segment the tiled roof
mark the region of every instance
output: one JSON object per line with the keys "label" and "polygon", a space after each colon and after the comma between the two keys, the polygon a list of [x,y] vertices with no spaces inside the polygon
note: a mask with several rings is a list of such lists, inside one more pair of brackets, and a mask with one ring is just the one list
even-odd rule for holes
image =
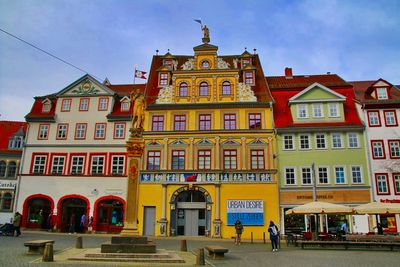
{"label": "tiled roof", "polygon": [[321,75],[296,75],[289,78],[282,76],[274,76],[266,77],[268,85],[270,89],[276,89],[283,88],[281,89],[298,88],[305,88],[312,84],[316,82],[321,84],[327,87],[334,86],[348,86],[349,84],[336,74],[323,74]]}
{"label": "tiled roof", "polygon": [[[56,107],[57,99],[54,95],[49,95],[45,96],[41,96],[35,97],[35,101],[30,112],[25,116],[26,120],[28,121],[36,119],[44,119],[53,120],[55,115],[55,111]],[[42,113],[43,105],[42,101],[46,99],[47,97],[52,103],[50,111],[45,113],[43,111]]]}
{"label": "tiled roof", "polygon": [[356,100],[362,103],[367,104],[386,104],[399,103],[400,105],[400,89],[392,85],[389,89],[390,99],[386,100],[378,100],[372,97],[371,95],[372,91],[370,90],[372,85],[376,83],[378,81],[376,80],[370,80],[368,81],[350,81],[349,83],[353,86],[356,98]]}
{"label": "tiled roof", "polygon": [[130,94],[138,89],[140,90],[140,92],[144,94],[144,92],[146,84],[125,84],[123,85],[109,85],[108,87],[114,91],[117,95],[113,98],[115,98],[114,105],[112,111],[107,117],[110,118],[114,118],[122,116],[131,116],[133,108],[132,104],[129,111],[121,111],[121,102],[120,100],[125,96],[130,96]]}
{"label": "tiled roof", "polygon": [[24,131],[25,134],[26,132],[27,124],[26,122],[14,121],[0,121],[0,151],[9,151],[8,148],[9,141],[10,137],[13,137],[18,130],[22,127]]}

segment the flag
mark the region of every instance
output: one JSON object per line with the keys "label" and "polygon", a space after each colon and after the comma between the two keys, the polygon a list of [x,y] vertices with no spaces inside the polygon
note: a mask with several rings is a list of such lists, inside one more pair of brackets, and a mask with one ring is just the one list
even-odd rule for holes
{"label": "flag", "polygon": [[145,75],[147,72],[136,70],[135,71],[135,77],[137,78],[146,79]]}
{"label": "flag", "polygon": [[194,21],[199,23],[202,24],[201,19],[194,19]]}
{"label": "flag", "polygon": [[191,174],[193,175],[187,174],[185,174],[185,181],[188,182],[196,182],[197,180],[197,174]]}

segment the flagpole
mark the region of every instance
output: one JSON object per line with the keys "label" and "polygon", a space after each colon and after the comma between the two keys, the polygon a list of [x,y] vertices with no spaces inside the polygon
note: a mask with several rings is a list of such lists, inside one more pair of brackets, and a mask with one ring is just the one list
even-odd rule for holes
{"label": "flagpole", "polygon": [[136,71],[136,64],[134,67],[134,75],[133,84],[135,85]]}

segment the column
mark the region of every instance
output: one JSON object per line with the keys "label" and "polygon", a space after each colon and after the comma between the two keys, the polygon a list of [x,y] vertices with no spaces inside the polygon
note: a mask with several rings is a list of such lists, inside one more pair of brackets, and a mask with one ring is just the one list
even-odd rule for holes
{"label": "column", "polygon": [[215,187],[216,187],[215,204],[216,202],[215,209],[215,219],[213,222],[214,229],[213,236],[215,238],[221,238],[221,229],[220,210],[220,189],[221,185],[220,184],[216,184]]}
{"label": "column", "polygon": [[167,236],[167,223],[166,214],[167,188],[167,184],[163,184],[162,187],[162,213],[160,221],[159,219],[160,232],[160,236]]}
{"label": "column", "polygon": [[220,151],[220,137],[218,136],[216,137],[215,138],[215,164],[214,168],[215,170],[219,170],[221,169],[220,162],[220,156],[221,158]]}
{"label": "column", "polygon": [[189,157],[188,168],[189,170],[193,170],[194,154],[194,138],[192,137],[188,140],[190,140],[189,149],[189,155],[188,159]]}
{"label": "column", "polygon": [[163,155],[162,163],[161,164],[161,168],[162,170],[166,170],[167,169],[168,157],[168,141],[169,139],[167,138],[162,139],[164,140]]}
{"label": "column", "polygon": [[241,157],[242,160],[241,167],[238,169],[245,170],[247,169],[246,162],[246,139],[247,138],[243,137],[241,139],[242,145],[241,143],[242,147],[242,150]]}
{"label": "column", "polygon": [[273,149],[272,144],[273,146],[272,137],[268,137],[267,149],[268,157],[268,169],[272,169],[274,168],[273,159],[274,161],[273,156]]}

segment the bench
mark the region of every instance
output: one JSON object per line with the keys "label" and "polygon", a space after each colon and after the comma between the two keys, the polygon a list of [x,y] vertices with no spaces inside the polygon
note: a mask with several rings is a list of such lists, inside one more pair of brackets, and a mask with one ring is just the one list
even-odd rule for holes
{"label": "bench", "polygon": [[53,245],[55,241],[53,240],[34,240],[32,241],[26,241],[24,244],[24,246],[28,247],[28,253],[31,254],[42,254],[44,253],[45,245],[48,243],[52,243]]}
{"label": "bench", "polygon": [[206,246],[205,249],[208,250],[209,254],[209,256],[213,258],[214,259],[223,259],[224,257],[224,253],[227,253],[229,251],[228,249],[221,246]]}
{"label": "bench", "polygon": [[390,248],[391,252],[392,251],[396,248],[396,249],[400,249],[400,242],[377,242],[369,241],[365,242],[343,241],[298,241],[301,245],[302,249],[309,248],[315,248],[319,249],[330,248],[342,248],[348,250],[346,249],[353,248]]}

